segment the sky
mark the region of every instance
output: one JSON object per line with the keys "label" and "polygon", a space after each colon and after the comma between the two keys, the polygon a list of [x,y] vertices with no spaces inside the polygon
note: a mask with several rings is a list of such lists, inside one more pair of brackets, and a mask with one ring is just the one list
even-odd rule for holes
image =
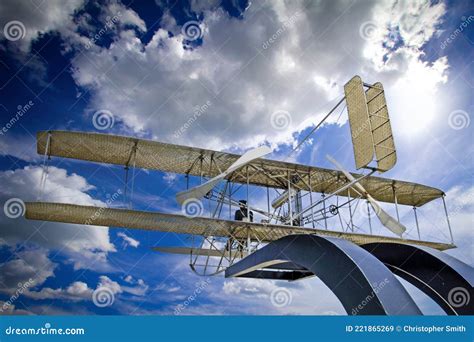
{"label": "sky", "polygon": [[[0,202],[5,209],[11,199],[51,201],[84,205],[126,207],[123,193],[124,167],[52,157],[45,185],[41,186],[43,158],[36,153],[36,133],[41,130],[65,130],[115,134],[238,153],[263,144],[274,149],[269,158],[331,168],[324,155],[333,154],[348,170],[355,171],[346,109],[340,108],[295,152],[287,156],[343,95],[343,85],[356,74],[368,83],[383,82],[398,154],[398,163],[383,176],[441,188],[446,194],[456,248],[446,252],[474,266],[472,227],[474,210],[473,157],[474,6],[467,1],[145,1],[72,1],[4,0],[0,2]],[[9,314],[117,314],[121,315],[346,314],[336,296],[317,277],[292,283],[261,280],[196,276],[189,268],[189,257],[152,252],[151,246],[190,245],[190,239],[176,234],[25,220],[4,210],[0,216],[0,312]],[[183,176],[139,169],[135,171],[134,209],[175,213],[182,212],[173,195],[185,188]],[[450,242],[440,200],[418,209],[422,239]],[[441,314],[441,309],[417,289],[402,281],[425,314]],[[408,237],[417,237],[411,208],[401,208],[401,220],[408,228]],[[281,290],[289,296],[284,305],[275,305],[274,294]],[[260,190],[253,188],[254,202],[264,207],[265,200]],[[367,232],[367,217],[359,210],[360,232]],[[388,234],[375,224],[375,233]]]}

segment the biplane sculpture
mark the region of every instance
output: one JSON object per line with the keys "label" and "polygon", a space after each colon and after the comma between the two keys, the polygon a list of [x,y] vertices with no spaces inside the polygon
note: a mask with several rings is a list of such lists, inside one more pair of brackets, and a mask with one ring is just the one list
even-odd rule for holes
{"label": "biplane sculpture", "polygon": [[[316,275],[333,290],[349,314],[421,314],[420,310],[394,274],[406,279],[432,297],[449,314],[472,314],[472,304],[458,308],[449,301],[450,289],[457,287],[467,288],[471,295],[474,278],[472,268],[441,251],[455,247],[447,212],[446,217],[450,235],[450,242],[421,240],[417,219],[418,239],[407,239],[405,227],[398,216],[398,205],[410,206],[416,209],[436,199],[442,199],[445,210],[444,191],[416,183],[379,177],[372,174],[388,171],[396,164],[396,151],[382,83],[366,84],[357,75],[344,86],[345,95],[324,119],[346,100],[356,166],[368,172],[359,174],[347,172],[334,158],[327,156],[337,169],[329,169],[262,158],[272,151],[267,147],[261,146],[242,155],[106,134],[60,131],[40,131],[37,136],[37,151],[47,160],[52,156],[125,166],[127,177],[129,168],[141,168],[185,175],[186,189],[176,195],[177,202],[182,206],[183,214],[137,211],[130,208],[99,208],[95,207],[60,203],[27,202],[25,215],[27,219],[149,230],[186,234],[192,238],[192,246],[156,246],[155,251],[189,255],[191,269],[199,275],[213,275],[225,272],[226,277],[250,277],[264,279],[297,280]],[[366,201],[370,232],[357,227],[353,220],[356,204]],[[262,209],[252,202],[249,186],[266,189],[267,209]],[[387,229],[387,234],[372,234],[371,214]],[[393,217],[382,208],[380,202],[396,205],[397,218]],[[215,208],[204,218],[203,201],[214,202]],[[236,188],[247,188],[245,199],[236,198]],[[189,187],[191,177],[199,178],[200,185]],[[374,298],[361,308],[357,306],[368,296]],[[348,221],[341,218],[343,211],[349,214]],[[377,291],[376,286],[383,282],[387,285]],[[313,198],[316,192],[321,194],[320,199]],[[434,280],[441,275],[446,281]],[[342,228],[335,228],[338,220]],[[276,195],[270,199],[270,191]]]}

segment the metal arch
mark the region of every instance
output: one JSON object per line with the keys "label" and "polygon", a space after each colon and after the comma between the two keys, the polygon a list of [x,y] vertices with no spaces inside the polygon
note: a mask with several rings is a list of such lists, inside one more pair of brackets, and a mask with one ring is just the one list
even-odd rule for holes
{"label": "metal arch", "polygon": [[391,271],[372,255],[365,250],[346,240],[336,238],[313,235],[290,235],[272,242],[238,262],[230,266],[225,273],[225,277],[249,277],[293,280],[290,276],[285,277],[281,275],[289,273],[268,271],[269,267],[285,269],[282,264],[292,263],[306,270],[308,274],[302,275],[298,274],[294,279],[298,279],[310,275],[316,275],[331,289],[341,302],[348,314],[353,315],[420,315],[420,310],[403,286],[396,278]]}
{"label": "metal arch", "polygon": [[[372,243],[360,246],[371,253],[386,265],[394,273],[412,284],[429,296],[449,315],[474,315],[474,269],[461,261],[447,254],[428,247],[424,247],[404,244],[392,243]],[[461,296],[457,299],[456,300],[456,296]]]}

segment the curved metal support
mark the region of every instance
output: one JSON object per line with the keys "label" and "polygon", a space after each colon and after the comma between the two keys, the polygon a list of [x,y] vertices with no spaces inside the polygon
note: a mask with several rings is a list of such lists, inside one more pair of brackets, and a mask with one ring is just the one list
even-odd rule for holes
{"label": "curved metal support", "polygon": [[418,246],[394,243],[373,243],[361,246],[375,256],[397,275],[409,282],[421,290],[430,297],[449,315],[470,315],[474,314],[474,269],[468,265],[453,257],[447,254],[431,248]]}
{"label": "curved metal support", "polygon": [[[287,266],[289,262],[305,269],[309,275],[315,274],[331,289],[341,302],[348,314],[355,315],[420,315],[421,312],[402,284],[398,281],[391,271],[372,255],[358,246],[344,239],[311,235],[290,235],[274,241],[226,269],[225,277],[251,277],[268,278],[267,274],[270,267],[275,268],[282,264]],[[279,276],[272,278],[285,279]]]}

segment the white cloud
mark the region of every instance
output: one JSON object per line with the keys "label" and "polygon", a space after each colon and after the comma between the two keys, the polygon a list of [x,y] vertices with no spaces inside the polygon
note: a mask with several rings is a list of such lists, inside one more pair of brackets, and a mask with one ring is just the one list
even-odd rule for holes
{"label": "white cloud", "polygon": [[[39,300],[49,299],[75,302],[84,301],[92,301],[94,289],[89,287],[87,283],[80,281],[75,281],[65,288],[56,288],[56,289],[45,287],[38,291],[27,289],[24,293],[24,295],[32,299]],[[97,284],[96,289],[106,287],[113,295],[117,295],[121,293],[127,293],[136,296],[145,296],[148,287],[142,279],[139,279],[133,282],[135,286],[124,286],[104,275],[101,275]]]}
{"label": "white cloud", "polygon": [[119,232],[117,235],[123,239],[123,242],[124,248],[128,246],[130,246],[136,248],[139,246],[140,242],[130,237],[124,233],[123,232]]}
{"label": "white cloud", "polygon": [[[222,291],[216,291],[208,290],[213,294],[209,296],[214,299],[218,310],[220,305],[234,308],[234,314],[262,314],[279,315],[294,314],[299,315],[303,314],[316,315],[339,314],[345,314],[345,311],[337,298],[322,281],[316,278],[309,278],[301,281],[293,282],[241,278],[225,279],[222,285]],[[287,304],[280,307],[274,305],[275,297],[278,292],[284,296]]]}
{"label": "white cloud", "polygon": [[163,177],[163,180],[167,182],[169,184],[173,184],[177,177],[177,175],[172,173],[165,173]]}
{"label": "white cloud", "polygon": [[103,8],[103,12],[101,14],[101,22],[106,22],[115,16],[118,18],[118,24],[121,28],[130,27],[134,27],[138,28],[142,32],[146,31],[146,25],[144,21],[140,18],[136,12],[130,9],[125,7],[122,3],[118,2],[111,2]]}
{"label": "white cloud", "polygon": [[366,22],[362,25],[359,33],[366,38],[366,43],[364,47],[364,57],[371,60],[376,64],[378,70],[388,69],[397,70],[394,65],[387,65],[384,61],[384,57],[390,58],[392,54],[396,54],[396,46],[401,43],[404,48],[411,50],[420,56],[422,47],[438,32],[438,28],[442,21],[442,17],[446,12],[445,4],[442,2],[435,4],[426,0],[407,1],[403,0],[401,1],[389,1],[377,3],[372,10],[372,17],[370,21]]}
{"label": "white cloud", "polygon": [[169,284],[162,282],[164,283],[159,284],[154,290],[155,291],[159,291],[169,293],[179,292],[178,291],[182,289],[181,288],[180,286],[176,286],[171,284]]}
{"label": "white cloud", "polygon": [[99,282],[97,286],[97,288],[103,287],[107,287],[113,294],[122,293],[123,291],[120,284],[112,280],[108,277],[104,275],[99,277]]}
{"label": "white cloud", "polygon": [[1,137],[0,144],[0,156],[12,156],[16,158],[30,162],[34,162],[40,160],[41,156],[38,155],[36,151],[36,145],[34,141],[25,136],[19,137],[8,134]]}
{"label": "white cloud", "polygon": [[92,295],[93,290],[89,288],[87,284],[81,281],[77,281],[70,284],[66,289],[59,288],[55,289],[49,288],[43,288],[39,291],[26,291],[25,295],[33,299],[39,300],[50,299],[69,301],[77,301],[90,300]]}
{"label": "white cloud", "polygon": [[462,208],[470,209],[474,209],[474,185],[467,188],[462,186],[455,186],[447,192],[447,196],[451,199],[450,202],[450,207],[455,213],[459,212]]}
{"label": "white cloud", "polygon": [[25,36],[24,38],[10,43],[10,47],[14,49],[18,49],[24,52],[28,52],[32,42],[42,34],[55,31],[65,35],[70,30],[74,28],[73,24],[72,17],[76,11],[83,7],[84,0],[72,0],[65,3],[59,0],[46,1],[42,2],[19,2],[12,0],[9,0],[0,2],[0,8],[1,38],[5,39],[3,27],[9,22],[13,20],[21,21],[25,28],[24,32]]}
{"label": "white cloud", "polygon": [[[29,54],[33,43],[47,33],[57,33],[64,41],[63,48],[65,52],[70,52],[74,48],[81,50],[89,48],[94,40],[100,41],[107,34],[116,33],[120,30],[133,28],[142,32],[146,31],[145,22],[132,10],[127,8],[120,2],[113,0],[107,1],[100,4],[89,2],[89,8],[96,7],[99,13],[98,18],[94,18],[88,13],[84,11],[84,6],[87,1],[81,0],[72,0],[65,3],[59,0],[32,2],[19,2],[12,0],[8,0],[0,2],[0,22],[1,26],[0,35],[0,49],[7,50],[26,67],[33,71],[28,74],[28,78],[35,81],[44,86],[50,85],[45,81],[48,73],[47,66],[42,58],[35,54]],[[9,26],[13,21],[14,25],[11,25],[10,36],[6,35],[4,28]],[[17,35],[23,38],[16,39]],[[9,38],[13,35],[13,39]]]}
{"label": "white cloud", "polygon": [[52,262],[48,257],[47,249],[35,249],[33,250],[25,250],[16,252],[12,258],[0,264],[0,291],[4,292],[11,295],[19,291],[23,291],[26,289],[41,285],[50,277],[54,275],[54,270],[58,264]]}
{"label": "white cloud", "polygon": [[[426,118],[437,116],[435,97],[438,85],[446,82],[447,59],[443,58],[433,63],[422,62],[421,46],[433,36],[445,8],[442,4],[430,5],[429,1],[420,1],[413,5],[401,5],[391,2],[371,8],[368,3],[356,6],[308,3],[267,3],[249,7],[241,19],[232,18],[221,9],[203,11],[203,45],[190,49],[169,13],[163,17],[164,27],[175,33],[171,38],[163,27],[156,31],[151,41],[144,46],[132,30],[122,30],[109,48],[95,48],[75,57],[73,77],[78,85],[91,90],[92,100],[89,109],[106,108],[125,124],[121,129],[131,128],[135,133],[151,132],[154,137],[160,140],[224,149],[232,146],[249,147],[268,141],[273,144],[293,142],[292,132],[301,130],[320,119],[324,113],[319,108],[331,98],[342,93],[342,85],[356,73],[360,73],[368,82],[383,81],[392,103],[404,103],[404,106],[394,106],[391,111],[400,115],[394,118],[395,125],[402,125],[413,110],[424,114],[420,120],[426,125]],[[171,135],[187,121],[195,106],[200,106],[208,100],[213,103],[179,139]],[[277,110],[286,110],[292,115],[292,122],[284,132],[271,129],[270,115]],[[359,34],[359,26],[365,21],[374,19],[383,29],[377,39],[366,41]],[[397,49],[386,47],[388,31],[384,29],[397,24],[399,35],[405,44]],[[114,72],[103,75],[102,71],[113,65]]]}
{"label": "white cloud", "polygon": [[[74,263],[75,268],[84,268],[91,267],[95,269],[107,268],[107,253],[115,251],[115,247],[110,241],[108,228],[91,226],[84,226],[62,223],[44,222],[27,220],[22,217],[15,219],[8,218],[2,214],[0,221],[2,228],[2,238],[11,245],[35,242],[42,246],[59,251],[71,257]],[[104,206],[103,202],[94,199],[86,192],[93,188],[86,179],[76,174],[68,174],[66,170],[55,167],[50,167],[42,198],[43,201],[59,202],[86,205]],[[1,204],[10,198],[20,198],[24,201],[36,201],[40,190],[40,181],[43,169],[39,167],[25,167],[25,168],[0,172],[0,181],[2,185],[0,192]]]}
{"label": "white cloud", "polygon": [[130,276],[126,276],[125,281],[135,286],[121,286],[122,290],[125,292],[135,296],[144,296],[147,292],[149,288],[149,287],[145,282],[143,279],[135,279]]}

